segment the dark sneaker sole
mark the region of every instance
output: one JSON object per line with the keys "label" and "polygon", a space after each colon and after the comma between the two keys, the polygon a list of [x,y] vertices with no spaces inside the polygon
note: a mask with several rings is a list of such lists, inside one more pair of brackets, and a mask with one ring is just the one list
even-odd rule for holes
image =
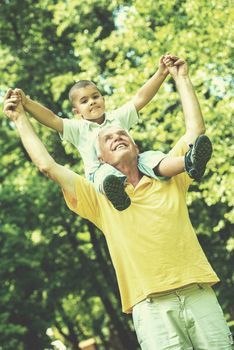
{"label": "dark sneaker sole", "polygon": [[124,189],[124,183],[121,178],[118,177],[114,175],[110,175],[105,178],[105,179],[103,183],[103,187],[106,195],[116,210],[122,211],[126,209],[130,206],[131,202],[131,201]]}
{"label": "dark sneaker sole", "polygon": [[210,160],[212,153],[212,146],[211,142],[207,136],[206,135],[202,135],[197,138],[193,147],[191,158],[193,163],[192,168],[189,173],[190,176],[195,179],[199,181],[204,174],[206,167],[207,162]]}

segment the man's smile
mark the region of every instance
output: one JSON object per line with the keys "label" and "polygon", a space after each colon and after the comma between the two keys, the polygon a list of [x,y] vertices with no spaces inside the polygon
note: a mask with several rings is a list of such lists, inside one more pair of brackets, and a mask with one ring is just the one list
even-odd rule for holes
{"label": "man's smile", "polygon": [[128,146],[125,142],[121,142],[119,143],[112,148],[112,151],[115,151],[121,149],[129,147]]}

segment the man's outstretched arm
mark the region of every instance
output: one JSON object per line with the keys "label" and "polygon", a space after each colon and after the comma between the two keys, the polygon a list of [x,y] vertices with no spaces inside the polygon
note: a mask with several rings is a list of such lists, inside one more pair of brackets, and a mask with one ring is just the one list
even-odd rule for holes
{"label": "man's outstretched arm", "polygon": [[39,169],[41,172],[56,182],[67,192],[76,199],[75,180],[79,176],[72,171],[58,164],[54,160],[50,155],[41,141],[38,137],[33,129],[31,124],[26,116],[26,115],[21,103],[19,104],[15,97],[11,97],[10,91],[5,97],[4,106],[4,114],[10,118],[14,122],[16,126],[23,144],[26,150],[33,162]]}
{"label": "man's outstretched arm", "polygon": [[186,132],[184,136],[185,139],[188,144],[193,144],[196,138],[200,135],[205,133],[205,126],[202,114],[199,103],[192,84],[189,76],[188,69],[186,62],[181,59],[177,60],[172,67],[172,62],[168,59],[164,61],[167,66],[170,73],[174,79],[176,84],[177,89],[179,93],[182,105],[185,122]]}

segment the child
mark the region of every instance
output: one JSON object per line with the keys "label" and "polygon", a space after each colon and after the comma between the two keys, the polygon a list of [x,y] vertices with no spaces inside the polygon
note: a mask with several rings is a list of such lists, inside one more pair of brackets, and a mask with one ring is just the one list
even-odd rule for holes
{"label": "child", "polygon": [[[19,100],[21,99],[24,108],[36,118],[41,123],[59,132],[62,139],[69,141],[77,147],[84,162],[86,177],[94,183],[96,189],[101,192],[104,192],[113,205],[118,210],[124,210],[131,204],[130,199],[124,189],[125,176],[116,169],[108,164],[103,164],[99,161],[96,141],[98,133],[102,127],[113,125],[129,130],[131,126],[137,122],[138,118],[138,111],[142,109],[154,96],[165,79],[168,74],[167,66],[164,64],[164,60],[170,60],[171,65],[179,63],[178,57],[170,55],[165,55],[160,58],[158,70],[139,90],[132,100],[121,107],[109,113],[105,112],[105,102],[104,98],[93,82],[86,80],[82,80],[76,83],[71,89],[69,93],[69,98],[72,104],[74,113],[83,117],[79,120],[75,119],[71,120],[58,117],[54,113],[38,103],[25,96],[22,90],[18,89],[14,92]],[[197,180],[201,178],[204,173],[206,164],[210,158],[212,149],[209,139],[204,135],[197,140],[185,157],[169,157],[158,151],[151,151],[145,152],[139,155],[138,166],[141,172],[150,177],[165,179],[169,177],[174,176],[186,170],[190,176]]]}

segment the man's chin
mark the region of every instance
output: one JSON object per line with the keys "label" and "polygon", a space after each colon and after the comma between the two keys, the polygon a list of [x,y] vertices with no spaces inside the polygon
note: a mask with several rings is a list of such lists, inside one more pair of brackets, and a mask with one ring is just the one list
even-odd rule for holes
{"label": "man's chin", "polygon": [[[120,149],[113,152],[112,155],[111,159],[115,164],[118,163],[118,165],[121,161],[130,159],[131,151],[127,148],[122,148],[124,149]],[[110,164],[114,166],[116,165]]]}
{"label": "man's chin", "polygon": [[130,154],[131,153],[129,149],[130,148],[124,147],[123,148],[117,149],[114,151],[113,152],[113,157],[117,157],[121,159],[123,157],[127,154]]}

